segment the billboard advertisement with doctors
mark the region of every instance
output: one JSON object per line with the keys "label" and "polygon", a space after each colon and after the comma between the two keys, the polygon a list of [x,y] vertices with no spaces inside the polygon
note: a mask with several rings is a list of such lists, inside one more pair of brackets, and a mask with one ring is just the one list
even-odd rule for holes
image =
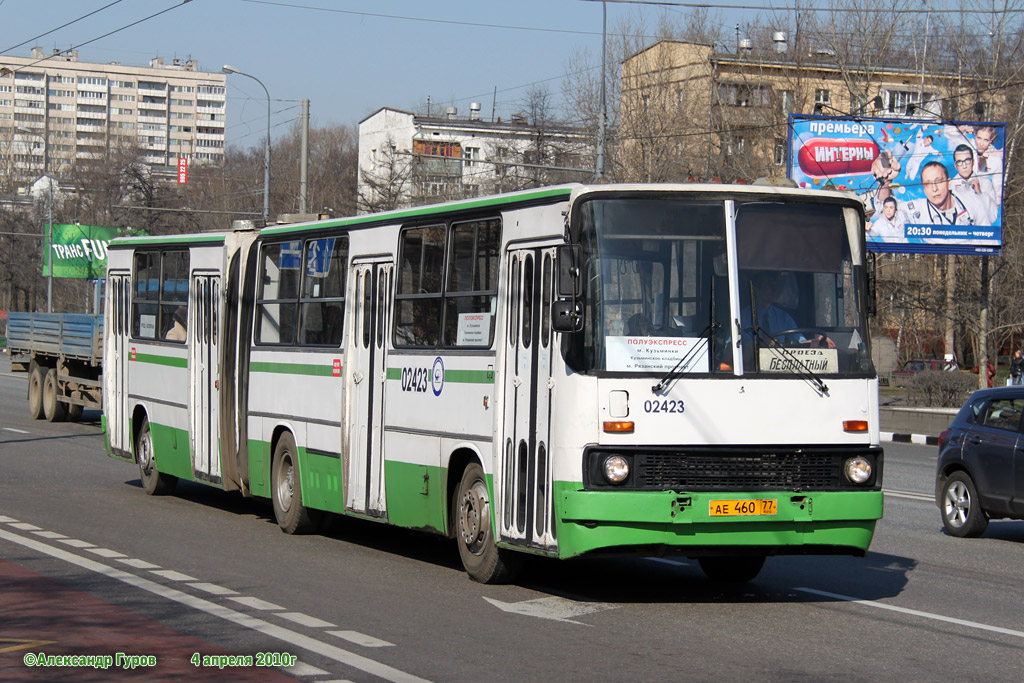
{"label": "billboard advertisement with doctors", "polygon": [[880,252],[961,253],[998,253],[1002,247],[1003,177],[1005,125],[1000,123],[948,122],[931,120],[834,117],[790,115],[789,176],[799,187],[855,192],[864,204],[868,220],[866,237],[869,250]]}

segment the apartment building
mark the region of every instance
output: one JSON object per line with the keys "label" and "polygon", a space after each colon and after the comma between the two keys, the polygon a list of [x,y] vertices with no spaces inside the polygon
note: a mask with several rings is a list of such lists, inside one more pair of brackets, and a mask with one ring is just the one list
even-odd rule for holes
{"label": "apartment building", "polygon": [[45,53],[39,48],[33,48],[30,57],[0,56],[0,163],[7,172],[27,176],[48,171],[63,177],[74,164],[104,159],[119,150],[137,154],[156,171],[170,171],[182,156],[194,163],[223,164],[225,145],[225,74],[200,71],[196,60],[152,58],[148,67],[126,65],[116,62],[103,64],[78,61],[77,51]]}
{"label": "apartment building", "polygon": [[831,50],[797,50],[788,44],[785,32],[774,32],[772,45],[756,49],[751,40],[740,40],[734,50],[724,50],[722,46],[664,39],[627,58],[622,65],[622,90],[618,137],[620,145],[622,172],[629,180],[668,181],[694,179],[750,180],[762,176],[784,177],[788,136],[787,121],[790,113],[838,116],[891,117],[954,120],[988,120],[1000,104],[999,97],[955,70],[940,70],[934,63],[924,70],[908,61],[899,65],[853,63]]}
{"label": "apartment building", "polygon": [[358,199],[360,211],[367,212],[516,190],[565,182],[592,179],[595,154],[595,138],[585,130],[550,122],[531,121],[526,114],[516,114],[509,120],[488,121],[481,118],[479,104],[471,103],[468,117],[459,117],[456,107],[448,107],[439,115],[420,115],[384,106],[359,123]]}

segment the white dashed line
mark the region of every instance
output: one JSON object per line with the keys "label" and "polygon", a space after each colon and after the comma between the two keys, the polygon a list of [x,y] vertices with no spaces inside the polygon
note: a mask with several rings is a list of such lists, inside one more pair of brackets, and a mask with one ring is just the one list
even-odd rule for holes
{"label": "white dashed line", "polygon": [[298,661],[296,664],[290,667],[282,668],[281,670],[293,676],[316,676],[329,675],[330,672]]}
{"label": "white dashed line", "polygon": [[207,592],[214,595],[230,595],[237,594],[237,591],[214,584],[202,582],[188,583],[188,585],[193,588]]}
{"label": "white dashed line", "polygon": [[19,522],[10,525],[17,529],[25,531],[37,531],[41,530],[41,528],[32,524]]}
{"label": "white dashed line", "polygon": [[90,548],[86,548],[87,552],[93,553],[101,557],[113,559],[116,558],[125,558],[126,556],[122,553],[110,549],[99,547],[94,547]]}
{"label": "white dashed line", "polygon": [[366,647],[394,647],[393,643],[382,640],[354,631],[328,631],[327,633],[350,642]]}
{"label": "white dashed line", "polygon": [[238,603],[254,609],[268,611],[281,611],[285,609],[284,607],[252,597],[244,596],[240,596],[238,597],[230,597],[229,599]]}
{"label": "white dashed line", "polygon": [[19,521],[16,519],[4,516],[0,516],[0,523],[15,523]]}
{"label": "white dashed line", "polygon": [[377,677],[396,683],[422,683],[425,679],[330,644],[205,599],[64,550],[39,541],[0,529],[0,537],[49,556],[124,583],[241,626]]}
{"label": "white dashed line", "polygon": [[153,571],[152,573],[168,580],[175,581],[184,581],[182,582],[196,581],[196,578],[173,570],[161,570],[157,571]]}
{"label": "white dashed line", "polygon": [[65,538],[63,539],[57,539],[62,543],[73,547],[78,548],[86,549],[95,547],[95,545],[91,543],[77,539],[71,538]]}
{"label": "white dashed line", "polygon": [[127,558],[123,558],[118,560],[129,566],[139,569],[158,569],[160,566],[140,559]]}
{"label": "white dashed line", "polygon": [[311,628],[329,628],[336,627],[336,625],[302,613],[294,612],[282,612],[275,615]]}
{"label": "white dashed line", "polygon": [[62,534],[56,532],[43,530],[32,532],[38,536],[49,539],[64,539],[69,537]]}

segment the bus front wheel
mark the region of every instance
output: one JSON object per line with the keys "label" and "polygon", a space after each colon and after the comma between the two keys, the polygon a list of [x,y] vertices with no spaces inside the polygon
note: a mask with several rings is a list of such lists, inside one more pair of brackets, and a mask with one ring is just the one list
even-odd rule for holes
{"label": "bus front wheel", "polygon": [[289,534],[303,534],[312,532],[315,528],[319,511],[306,509],[302,503],[301,484],[297,458],[297,451],[293,435],[286,432],[280,437],[274,452],[272,471],[272,499],[275,518],[282,530]]}
{"label": "bus front wheel", "polygon": [[177,476],[161,473],[156,468],[150,425],[147,418],[144,418],[136,441],[136,452],[142,485],[146,493],[150,495],[165,495],[173,492],[176,487],[178,480]]}
{"label": "bus front wheel", "polygon": [[479,464],[471,463],[464,471],[453,507],[459,553],[465,569],[473,580],[486,584],[508,583],[515,579],[521,567],[522,557],[497,547],[495,543],[488,490],[483,470]]}

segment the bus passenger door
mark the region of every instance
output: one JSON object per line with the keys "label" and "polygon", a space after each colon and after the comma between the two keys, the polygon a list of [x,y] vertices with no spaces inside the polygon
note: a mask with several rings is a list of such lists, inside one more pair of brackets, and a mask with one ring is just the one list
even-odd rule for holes
{"label": "bus passenger door", "polygon": [[190,427],[193,467],[197,478],[217,483],[221,482],[221,473],[219,451],[219,388],[218,323],[221,276],[209,274],[193,274],[191,286],[190,317],[187,333],[189,350],[190,394]]}
{"label": "bus passenger door", "polygon": [[353,266],[353,322],[347,335],[346,404],[348,408],[348,462],[345,481],[347,510],[387,518],[382,441],[385,374],[386,370],[385,355],[389,326],[391,266],[390,262],[355,262]]}
{"label": "bus passenger door", "polygon": [[511,249],[507,255],[508,274],[505,337],[503,434],[499,470],[496,477],[501,518],[496,517],[504,539],[525,545],[550,548],[556,545],[552,515],[553,501],[549,438],[551,409],[553,337],[550,322],[555,250],[551,248]]}
{"label": "bus passenger door", "polygon": [[105,368],[103,408],[106,416],[106,425],[111,453],[131,460],[133,449],[130,426],[128,378],[130,356],[129,337],[130,305],[132,292],[129,273],[111,271],[108,276],[107,292],[108,300],[106,315],[107,334],[104,353],[104,364]]}

